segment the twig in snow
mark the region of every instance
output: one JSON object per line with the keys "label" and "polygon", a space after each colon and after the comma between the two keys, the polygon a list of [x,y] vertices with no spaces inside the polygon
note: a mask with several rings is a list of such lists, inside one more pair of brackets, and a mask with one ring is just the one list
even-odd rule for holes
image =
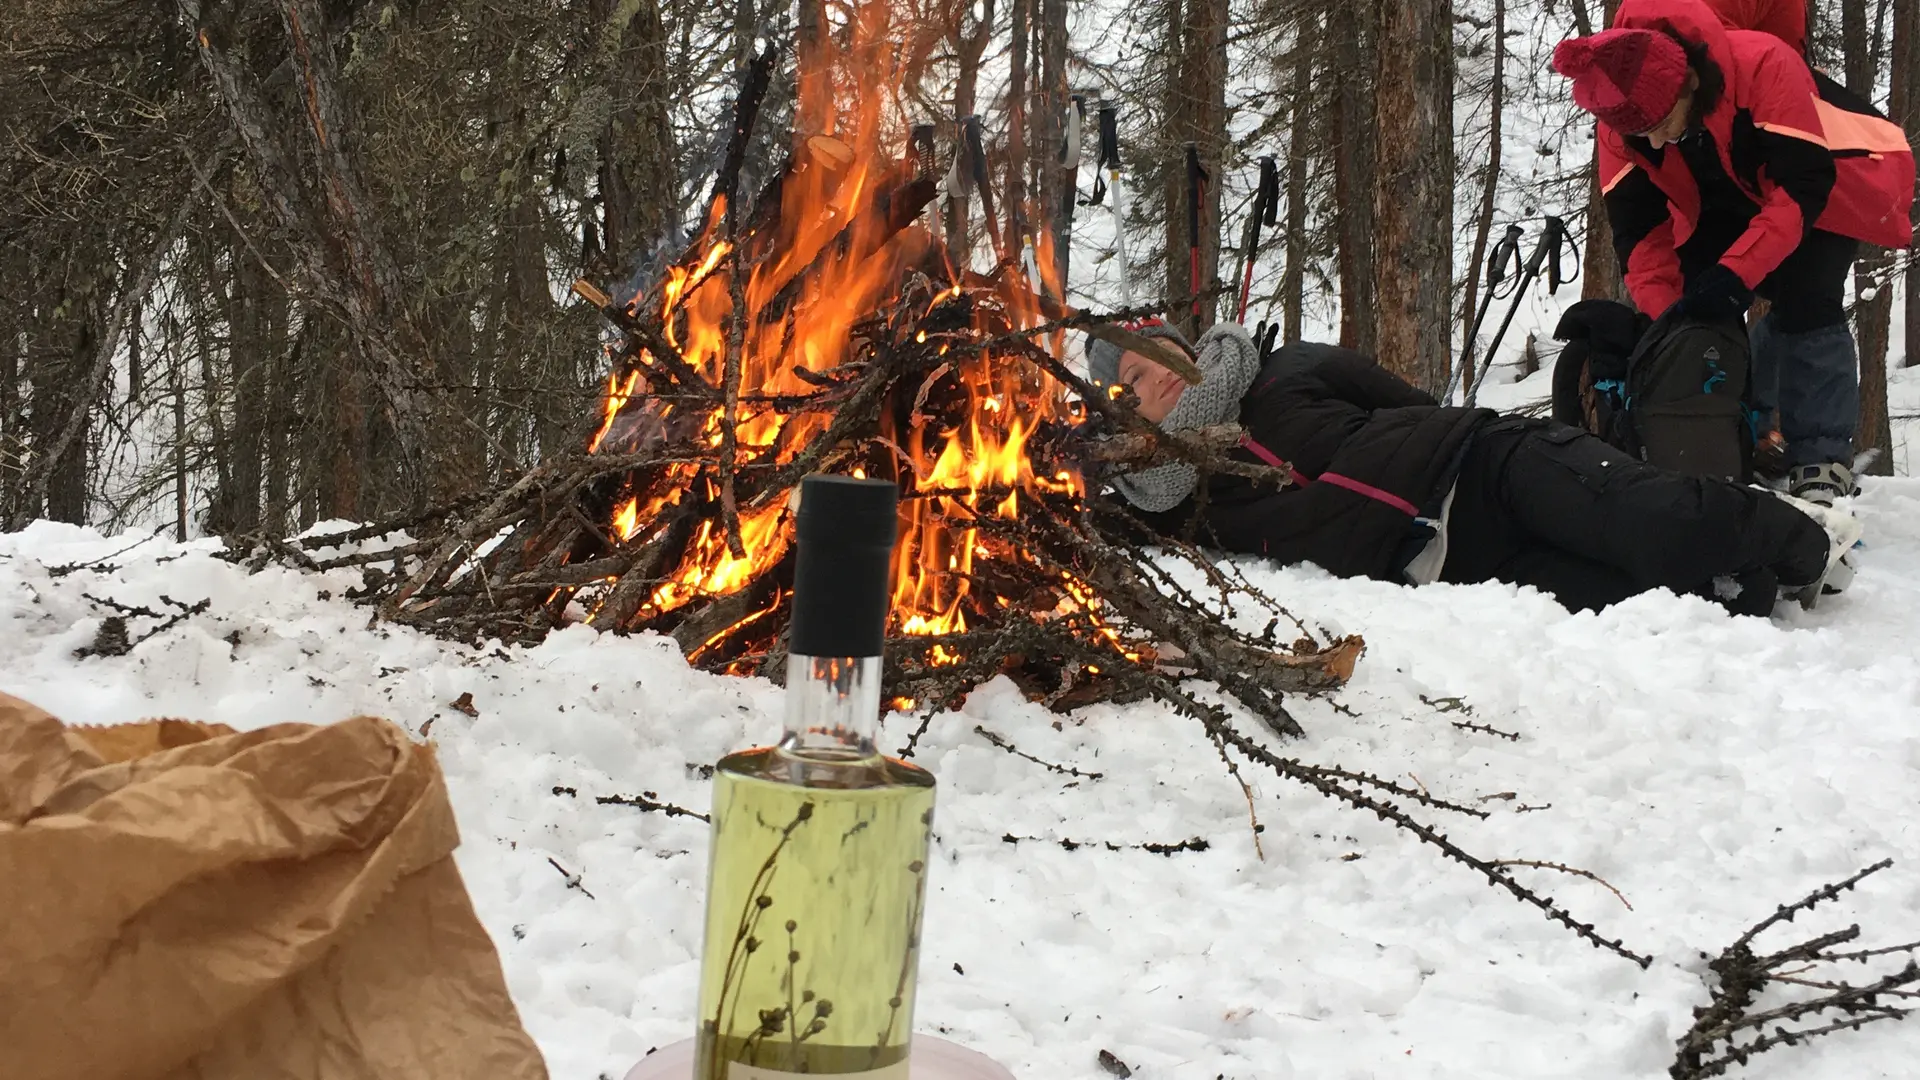
{"label": "twig in snow", "polygon": [[1469,715],[1474,715],[1474,711],[1471,705],[1465,702],[1463,698],[1458,696],[1431,698],[1423,694],[1417,697],[1423,703],[1440,713],[1460,712]]}
{"label": "twig in snow", "polygon": [[1211,843],[1203,837],[1195,837],[1175,843],[1146,842],[1142,843],[1118,843],[1110,841],[1086,841],[1025,836],[1008,833],[1002,836],[1002,842],[1013,846],[1022,843],[1044,843],[1056,845],[1067,851],[1075,851],[1084,848],[1104,848],[1109,851],[1139,850],[1168,857],[1181,852],[1203,852],[1211,849]]}
{"label": "twig in snow", "polygon": [[973,731],[995,746],[1013,755],[1033,762],[1052,772],[1077,777],[1096,780],[1101,779],[1104,774],[1099,772],[1085,772],[1074,768],[1051,763],[1020,750],[1008,740],[981,725],[976,725]]}
{"label": "twig in snow", "polygon": [[[637,796],[625,795],[595,796],[595,802],[600,805],[617,805],[628,806],[648,812],[659,812],[671,817],[689,817],[705,822],[710,822],[708,815],[658,800],[654,792],[644,792]],[[556,786],[551,789],[555,796],[577,797],[577,791],[570,787]]]}
{"label": "twig in snow", "polygon": [[1510,741],[1517,742],[1521,740],[1521,736],[1517,733],[1509,732],[1476,722],[1455,720],[1451,722],[1454,727],[1463,730],[1489,734]]}
{"label": "twig in snow", "polygon": [[1254,848],[1257,859],[1264,862],[1264,853],[1260,838],[1264,828],[1258,819],[1251,789],[1240,773],[1237,765],[1228,754],[1225,742],[1216,734],[1213,739],[1220,756],[1231,776],[1239,786],[1246,801]]}
{"label": "twig in snow", "polygon": [[550,856],[547,860],[562,876],[568,889],[576,889],[584,894],[590,899],[595,899],[592,893],[583,886],[581,875],[572,874]]}
{"label": "twig in snow", "polygon": [[1587,878],[1600,884],[1611,892],[1631,911],[1633,906],[1615,886],[1590,871],[1558,863],[1535,860],[1519,859],[1495,860],[1491,865],[1503,867],[1508,866],[1520,866],[1553,870]]}
{"label": "twig in snow", "polygon": [[[175,610],[168,612],[157,612],[143,606],[129,605],[83,592],[83,598],[119,613],[105,619],[94,644],[76,651],[79,656],[113,656],[124,655],[137,645],[170,629],[189,618],[207,611],[211,605],[210,598],[187,605],[163,594],[159,600]],[[126,633],[126,619],[135,617],[158,619],[159,623],[138,637],[129,638]]]}
{"label": "twig in snow", "polygon": [[[1651,965],[1652,957],[1629,950],[1620,940],[1604,938],[1595,931],[1593,924],[1579,922],[1568,911],[1520,883],[1505,870],[1462,849],[1437,830],[1418,821],[1394,803],[1383,801],[1358,787],[1339,784],[1338,771],[1278,757],[1234,728],[1225,709],[1202,703],[1170,684],[1158,688],[1160,696],[1181,712],[1199,721],[1209,733],[1217,734],[1245,756],[1272,769],[1281,776],[1304,784],[1324,795],[1361,810],[1368,811],[1439,849],[1444,855],[1483,874],[1491,885],[1501,888],[1596,947],[1615,953],[1645,968]],[[1375,788],[1390,788],[1383,782],[1374,782]],[[1486,816],[1484,811],[1467,810],[1474,815]],[[1405,794],[1418,800],[1417,791]]]}
{"label": "twig in snow", "polygon": [[[1757,957],[1750,946],[1760,933],[1836,897],[1868,876],[1892,864],[1885,859],[1843,881],[1824,886],[1755,924],[1708,965],[1717,979],[1710,1006],[1694,1009],[1694,1024],[1677,1043],[1676,1058],[1668,1073],[1675,1080],[1694,1080],[1721,1075],[1734,1066],[1747,1064],[1753,1056],[1780,1046],[1793,1046],[1815,1037],[1855,1029],[1875,1021],[1905,1017],[1909,1010],[1882,1003],[1883,998],[1911,999],[1917,996],[1909,987],[1920,985],[1920,966],[1912,957],[1920,942],[1843,954],[1829,953],[1830,946],[1856,940],[1861,932],[1857,925],[1826,933],[1773,953]],[[1835,979],[1798,977],[1812,969],[1812,962],[1859,961],[1903,952],[1908,958],[1905,967],[1860,987]],[[1826,991],[1823,995],[1755,1012],[1756,999],[1767,986],[1778,982]],[[1786,1024],[1830,1011],[1841,1012],[1845,1018],[1817,1026],[1791,1029]],[[1758,1033],[1751,1041],[1738,1041],[1744,1033]]]}
{"label": "twig in snow", "polygon": [[50,567],[48,569],[49,576],[56,579],[84,569],[101,569],[105,571],[116,570],[117,566],[109,565],[111,561],[157,538],[157,534],[151,534],[114,552],[96,559]]}

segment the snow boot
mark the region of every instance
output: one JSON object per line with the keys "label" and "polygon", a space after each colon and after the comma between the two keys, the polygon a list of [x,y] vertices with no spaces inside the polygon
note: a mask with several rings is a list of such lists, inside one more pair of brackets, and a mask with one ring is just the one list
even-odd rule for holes
{"label": "snow boot", "polygon": [[1854,482],[1853,470],[1848,463],[1831,462],[1795,466],[1788,473],[1788,493],[1799,499],[1830,507],[1837,498],[1848,497],[1859,494]]}
{"label": "snow boot", "polygon": [[1849,512],[1825,504],[1778,491],[1773,493],[1819,523],[1829,537],[1830,547],[1826,570],[1818,581],[1799,587],[1789,587],[1783,591],[1800,602],[1803,608],[1812,609],[1822,595],[1837,594],[1845,589],[1853,578],[1853,567],[1846,557],[1863,535],[1863,527],[1859,519]]}

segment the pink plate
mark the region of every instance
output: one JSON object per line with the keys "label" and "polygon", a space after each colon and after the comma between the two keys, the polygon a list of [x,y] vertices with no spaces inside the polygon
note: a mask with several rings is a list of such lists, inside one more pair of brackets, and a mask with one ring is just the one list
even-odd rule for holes
{"label": "pink plate", "polygon": [[[1012,1073],[991,1058],[935,1036],[916,1033],[912,1041],[910,1068],[912,1080],[1014,1080]],[[625,1080],[689,1080],[694,1059],[694,1040],[688,1039],[662,1048],[644,1058],[626,1075]]]}

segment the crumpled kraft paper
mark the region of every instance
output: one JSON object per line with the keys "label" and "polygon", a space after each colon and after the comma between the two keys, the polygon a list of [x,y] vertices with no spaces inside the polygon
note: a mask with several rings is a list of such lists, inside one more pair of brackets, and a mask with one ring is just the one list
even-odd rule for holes
{"label": "crumpled kraft paper", "polygon": [[519,1021],[491,941],[477,920],[451,855],[459,840],[442,776],[432,753],[385,720],[364,716],[328,726],[285,724],[249,732],[173,719],[106,728],[71,728],[23,701],[0,694],[0,1079],[34,1080],[545,1080],[545,1066]]}

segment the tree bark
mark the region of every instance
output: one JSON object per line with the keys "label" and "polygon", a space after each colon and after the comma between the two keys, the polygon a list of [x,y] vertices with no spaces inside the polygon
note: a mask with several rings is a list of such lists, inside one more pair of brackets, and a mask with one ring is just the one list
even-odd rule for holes
{"label": "tree bark", "polygon": [[[994,22],[994,0],[983,0],[981,18],[971,22],[972,5],[955,4],[952,17],[952,38],[957,56],[957,72],[954,86],[953,117],[956,124],[975,112],[978,80],[982,58],[991,39]],[[961,191],[948,193],[944,221],[945,244],[955,266],[964,268],[970,265],[972,251],[969,212],[970,199],[966,193],[967,178],[961,177]],[[952,130],[956,139],[959,133],[957,126]]]}
{"label": "tree bark", "polygon": [[[1894,0],[1893,10],[1891,99],[1890,110],[1892,118],[1903,127],[1910,142],[1920,146],[1920,0]],[[1908,260],[1904,272],[1904,366],[1920,365],[1920,277],[1912,260]]]}
{"label": "tree bark", "polygon": [[[1228,7],[1224,0],[1168,0],[1174,73],[1167,85],[1170,144],[1174,156],[1162,182],[1165,216],[1167,298],[1172,299],[1207,291],[1218,277],[1220,202],[1218,178],[1227,143],[1225,128],[1225,56]],[[1189,235],[1189,191],[1184,155],[1186,143],[1197,146],[1201,165],[1208,178],[1200,198],[1198,235]],[[1218,294],[1200,298],[1172,313],[1190,336],[1197,337],[1217,319]]]}
{"label": "tree bark", "polygon": [[1307,257],[1308,164],[1311,150],[1313,99],[1313,43],[1319,39],[1320,17],[1310,9],[1302,13],[1294,45],[1291,97],[1292,114],[1289,137],[1286,180],[1285,259],[1281,287],[1283,312],[1281,336],[1284,341],[1299,341],[1302,337],[1304,280]]}
{"label": "tree bark", "polygon": [[1373,269],[1379,362],[1409,382],[1436,392],[1447,383],[1450,363],[1453,155],[1452,140],[1452,0],[1387,0],[1383,3],[1375,71],[1375,183],[1372,191],[1378,248]]}
{"label": "tree bark", "polygon": [[795,127],[795,136],[801,139],[814,134],[826,133],[831,122],[831,67],[826,53],[827,31],[824,0],[797,0],[797,12],[795,53],[797,73]]}
{"label": "tree bark", "polygon": [[0,521],[10,520],[15,512],[16,500],[19,496],[17,480],[25,446],[19,394],[21,368],[17,334],[6,322],[0,322]]}
{"label": "tree bark", "polygon": [[[1887,395],[1887,360],[1891,313],[1893,260],[1890,251],[1865,245],[1855,268],[1855,333],[1859,354],[1860,409],[1855,442],[1856,452],[1877,451],[1869,472],[1890,476],[1893,470],[1890,423]],[[1865,3],[1842,4],[1843,44],[1848,89],[1866,99],[1872,100],[1876,75]]]}
{"label": "tree bark", "polygon": [[[54,520],[84,524],[86,517],[86,434],[91,409],[106,381],[130,312],[141,304],[157,278],[162,261],[201,192],[189,185],[169,222],[159,231],[147,256],[136,268],[109,314],[104,308],[99,266],[82,273],[90,282],[75,309],[84,313],[70,369],[59,378],[60,386],[47,388],[48,397],[42,399],[42,383],[35,379],[35,415],[60,403],[59,414],[46,417],[53,426],[42,427],[34,448],[35,456],[20,484],[25,494],[8,526],[21,529],[41,507]],[[70,253],[69,258],[96,259],[103,265],[111,261],[104,244],[98,253]]]}
{"label": "tree bark", "polygon": [[1035,0],[1011,0],[1009,11],[1011,25],[1009,59],[1009,84],[1007,104],[1007,154],[1005,188],[1006,235],[1013,253],[1020,254],[1034,240],[1028,205],[1028,177],[1035,172],[1029,148],[1029,48],[1034,36],[1032,14]]}
{"label": "tree bark", "polygon": [[675,171],[675,143],[668,110],[670,92],[665,32],[656,0],[639,0],[621,35],[606,85],[616,100],[601,136],[602,243],[614,274],[644,288],[677,251],[671,226],[680,216]]}
{"label": "tree bark", "polygon": [[1039,44],[1040,76],[1038,100],[1039,122],[1035,124],[1041,209],[1036,217],[1048,230],[1053,258],[1052,274],[1059,287],[1060,298],[1065,299],[1070,243],[1067,204],[1072,195],[1072,181],[1067,175],[1061,158],[1064,145],[1066,114],[1072,103],[1068,81],[1068,6],[1066,0],[1040,0]]}
{"label": "tree bark", "polygon": [[[441,415],[428,388],[438,381],[431,348],[408,307],[396,264],[384,244],[356,158],[346,147],[350,125],[335,60],[337,44],[314,0],[277,0],[301,111],[297,123],[277,122],[258,79],[231,47],[238,34],[224,8],[217,19],[203,16],[203,0],[175,0],[192,29],[202,61],[244,147],[267,206],[281,228],[300,240],[290,245],[304,290],[327,306],[346,329],[365,378],[385,404],[399,451],[383,470],[405,488],[406,500],[418,504],[456,491],[474,478],[459,476],[446,440],[457,418]],[[288,128],[298,128],[304,145],[295,149],[280,140]]]}
{"label": "tree bark", "polygon": [[[1624,302],[1628,299],[1598,176],[1598,149],[1596,144],[1586,169],[1585,187],[1587,194],[1586,221],[1582,273],[1582,299],[1604,298]],[[1577,36],[1587,36],[1595,32],[1587,0],[1568,0]],[[1605,0],[1602,11],[1602,24],[1609,23],[1619,0]]]}
{"label": "tree bark", "polygon": [[1377,353],[1377,324],[1374,314],[1374,264],[1376,243],[1372,181],[1375,166],[1373,72],[1372,60],[1377,41],[1378,9],[1375,0],[1332,0],[1328,34],[1334,45],[1334,67],[1330,83],[1333,95],[1336,227],[1339,241],[1340,345],[1371,355]]}
{"label": "tree bark", "polygon": [[[1474,348],[1472,321],[1477,302],[1495,206],[1502,161],[1502,129],[1504,102],[1505,32],[1506,0],[1494,0],[1492,69],[1489,96],[1489,147],[1487,164],[1471,256],[1465,269],[1466,277],[1460,320],[1463,331],[1461,356],[1464,362],[1472,355]],[[1474,372],[1463,369],[1460,381],[1463,392],[1471,392]]]}

